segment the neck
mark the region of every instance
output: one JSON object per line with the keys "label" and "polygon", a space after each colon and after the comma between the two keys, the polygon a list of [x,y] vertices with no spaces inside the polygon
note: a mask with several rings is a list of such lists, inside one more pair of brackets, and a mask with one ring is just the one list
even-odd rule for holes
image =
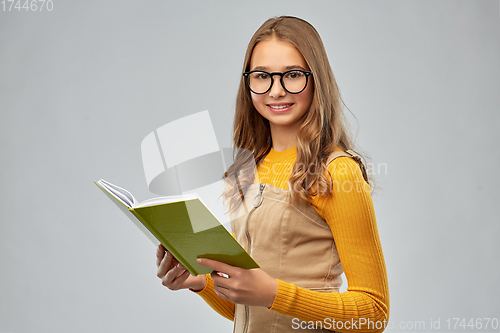
{"label": "neck", "polygon": [[270,126],[272,141],[272,147],[275,151],[280,152],[288,149],[294,146],[296,146],[297,142],[297,134],[299,129],[299,125],[297,124],[292,125],[288,126],[277,126],[271,123]]}

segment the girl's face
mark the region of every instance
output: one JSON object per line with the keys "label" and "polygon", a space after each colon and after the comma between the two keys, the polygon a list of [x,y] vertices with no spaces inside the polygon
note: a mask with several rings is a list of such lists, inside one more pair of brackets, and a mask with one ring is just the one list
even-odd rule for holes
{"label": "girl's face", "polygon": [[[312,77],[310,77],[306,87],[301,93],[295,94],[288,93],[282,86],[278,75],[275,75],[273,84],[270,90],[266,93],[261,95],[251,92],[252,101],[255,108],[262,116],[268,120],[272,131],[277,131],[286,130],[297,131],[299,125],[303,117],[308,111],[312,103],[314,87],[313,86]],[[254,48],[250,63],[250,71],[255,70],[262,70],[270,73],[275,72],[284,72],[293,69],[310,70],[301,54],[291,43],[274,38],[259,42]]]}

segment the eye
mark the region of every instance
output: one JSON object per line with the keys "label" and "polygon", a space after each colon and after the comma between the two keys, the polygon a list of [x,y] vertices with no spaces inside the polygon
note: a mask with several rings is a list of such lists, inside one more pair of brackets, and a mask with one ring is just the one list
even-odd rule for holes
{"label": "eye", "polygon": [[291,72],[287,72],[285,76],[285,79],[298,79],[304,76],[304,74],[300,71],[289,71]]}
{"label": "eye", "polygon": [[264,72],[257,72],[253,74],[256,79],[265,80],[269,79],[269,74],[268,74]]}

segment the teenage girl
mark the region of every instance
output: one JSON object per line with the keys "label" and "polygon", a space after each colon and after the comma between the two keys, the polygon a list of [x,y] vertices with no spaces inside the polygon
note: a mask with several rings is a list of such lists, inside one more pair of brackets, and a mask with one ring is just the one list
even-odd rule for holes
{"label": "teenage girl", "polygon": [[[321,40],[315,28],[302,19],[284,16],[267,20],[256,32],[248,45],[237,99],[234,126],[234,146],[253,153],[257,170],[249,172],[246,156],[240,153],[224,175],[229,187],[224,194],[232,214],[231,225],[234,236],[262,268],[246,270],[208,259],[198,259],[198,263],[214,270],[212,274],[193,277],[160,245],[157,250],[158,275],[163,285],[172,290],[188,288],[197,293],[218,313],[234,322],[234,332],[254,332],[341,331],[379,332],[384,330],[389,317],[389,299],[387,275],[366,173],[360,158],[352,151],[353,145],[344,121],[341,97]],[[342,271],[347,276],[347,292],[339,293]]]}

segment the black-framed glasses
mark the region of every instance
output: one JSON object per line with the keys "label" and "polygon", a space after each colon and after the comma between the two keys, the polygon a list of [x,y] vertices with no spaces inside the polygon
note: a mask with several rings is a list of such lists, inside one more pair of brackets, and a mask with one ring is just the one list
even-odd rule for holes
{"label": "black-framed glasses", "polygon": [[276,72],[270,73],[265,71],[257,70],[246,72],[243,73],[247,87],[255,94],[265,94],[270,90],[274,82],[274,76],[276,75],[280,76],[280,82],[282,86],[288,93],[297,94],[303,91],[307,85],[309,77],[313,72],[295,69],[283,72]]}

